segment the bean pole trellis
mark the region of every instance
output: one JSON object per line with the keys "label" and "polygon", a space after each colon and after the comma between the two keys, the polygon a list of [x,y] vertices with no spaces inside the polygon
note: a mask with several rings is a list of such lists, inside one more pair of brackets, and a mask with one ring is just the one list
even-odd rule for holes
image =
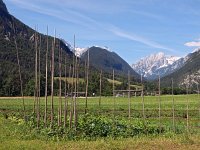
{"label": "bean pole trellis", "polygon": [[[67,65],[67,58],[62,48],[60,41],[56,37],[56,31],[55,29],[53,41],[48,38],[48,28],[47,26],[46,43],[46,53],[45,57],[46,61],[45,68],[45,95],[44,99],[45,103],[44,108],[44,114],[42,117],[42,111],[43,109],[41,105],[42,98],[40,92],[41,88],[40,84],[41,80],[41,61],[42,41],[41,36],[38,36],[38,30],[36,26],[34,35],[35,55],[35,85],[34,94],[33,113],[36,113],[37,128],[39,128],[43,118],[44,127],[48,127],[48,125],[53,128],[56,124],[55,119],[56,112],[54,107],[55,95],[54,90],[55,52],[58,51],[59,57],[59,91],[58,100],[59,104],[57,114],[57,125],[76,129],[77,125],[78,117],[78,108],[77,106],[79,102],[78,97],[78,93],[82,93],[85,94],[85,109],[84,114],[89,113],[88,100],[89,70],[89,64],[90,54],[88,49],[87,56],[87,61],[85,61],[85,92],[78,91],[79,77],[79,71],[80,67],[78,58],[76,55],[73,55],[73,62],[68,66]],[[127,93],[128,100],[127,103],[127,112],[129,120],[134,119],[134,111],[132,107],[135,99],[131,97],[132,93],[136,94],[137,93],[141,93],[141,97],[142,117],[137,117],[142,119],[145,121],[148,117],[147,111],[149,111],[145,103],[145,86],[143,82],[143,78],[141,75],[141,89],[137,90],[131,90],[131,77],[130,71],[128,71],[127,80],[128,89],[122,90],[115,90],[115,69],[112,72],[112,84],[113,92],[112,90],[113,108],[113,116],[116,117],[117,105],[117,100],[116,93]],[[171,108],[172,119],[171,121],[172,129],[175,133],[177,129],[176,99],[174,95],[174,81],[175,80],[171,79]],[[162,116],[163,107],[162,103],[161,82],[160,75],[158,78],[158,93],[157,97],[158,101],[157,106],[158,114],[157,118],[159,121],[159,132],[162,132],[163,120],[165,116]],[[17,60],[18,64],[19,76],[21,86],[22,106],[23,106],[24,118],[26,118],[25,102],[24,101],[22,76],[21,72],[19,52],[16,37],[14,37],[14,41],[15,45]],[[185,85],[186,89],[186,127],[187,131],[189,134],[191,125],[190,124],[191,118],[190,113],[191,111],[189,107],[190,106],[189,95],[190,84],[189,83]],[[98,100],[99,114],[101,114],[102,106],[104,105],[102,101],[102,84],[103,74],[102,69],[99,73],[99,96]],[[51,86],[50,105],[50,109],[48,107],[48,87],[47,89],[48,81],[48,77],[49,68],[51,73],[50,78]],[[197,87],[197,91],[199,103],[199,107],[198,110],[200,119],[200,111],[199,88],[199,83],[196,83]],[[62,93],[62,68],[64,68],[64,93]],[[68,71],[68,77],[73,79],[71,86],[71,88],[69,82],[67,85],[67,72]],[[76,53],[76,40],[74,34],[74,54]],[[49,110],[50,112],[50,116],[47,115]],[[64,96],[64,105],[62,101]],[[15,32],[15,28],[13,24],[13,28]],[[49,43],[51,43],[51,47],[49,47]],[[71,98],[70,104],[69,106],[69,101]],[[64,65],[62,64],[64,59]],[[70,69],[67,71],[67,67]],[[69,125],[67,122],[69,119]],[[48,119],[50,117],[50,122]]]}

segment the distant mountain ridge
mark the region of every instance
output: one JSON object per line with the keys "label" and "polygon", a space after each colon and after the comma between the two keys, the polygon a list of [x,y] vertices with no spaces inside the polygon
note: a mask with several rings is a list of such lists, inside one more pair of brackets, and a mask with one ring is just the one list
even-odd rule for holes
{"label": "distant mountain ridge", "polygon": [[92,65],[100,70],[102,69],[104,72],[111,73],[112,73],[113,68],[115,70],[115,74],[120,75],[127,76],[129,70],[131,75],[131,76],[135,78],[135,79],[139,79],[140,77],[131,67],[130,65],[117,54],[116,53],[111,51],[105,47],[93,46],[89,48],[88,47],[87,51],[82,54],[81,57],[82,60],[85,61],[87,60],[87,55],[89,50],[90,65],[91,63]]}
{"label": "distant mountain ridge", "polygon": [[184,65],[185,59],[183,58],[172,56],[165,55],[163,52],[160,52],[156,54],[153,54],[144,58],[140,60],[135,64],[132,65],[133,69],[139,74],[141,74],[146,78],[150,80],[152,80],[156,79],[159,74],[162,77],[167,75],[171,73],[177,69],[178,69]]}
{"label": "distant mountain ridge", "polygon": [[162,80],[161,84],[164,86],[170,86],[171,80],[173,78],[175,86],[184,86],[184,87],[188,84],[190,86],[192,86],[192,84],[200,83],[200,49],[197,49],[191,53],[188,54],[185,58],[185,62],[183,66],[172,73],[166,76],[161,79]]}

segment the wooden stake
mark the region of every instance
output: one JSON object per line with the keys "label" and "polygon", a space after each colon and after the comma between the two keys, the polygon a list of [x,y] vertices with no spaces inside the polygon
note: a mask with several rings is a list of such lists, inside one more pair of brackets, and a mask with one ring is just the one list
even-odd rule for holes
{"label": "wooden stake", "polygon": [[[75,83],[74,94],[75,92],[74,101],[74,127],[76,131],[77,117],[76,105],[77,91],[77,56],[75,55],[75,59],[76,57],[75,62]],[[76,55],[75,41],[75,34],[74,36],[74,55],[75,53]]]}
{"label": "wooden stake", "polygon": [[128,71],[128,96],[129,106],[128,104],[129,108],[128,106],[129,112],[129,120],[131,117],[131,105],[130,92],[130,71]]}
{"label": "wooden stake", "polygon": [[145,121],[146,116],[145,118],[145,109],[144,96],[144,90],[143,77],[141,73],[141,77],[142,91],[142,106],[143,110],[142,108],[143,112],[143,118]]}
{"label": "wooden stake", "polygon": [[[26,115],[25,108],[24,93],[23,92],[23,84],[21,72],[21,68],[19,56],[19,52],[17,43],[15,35],[14,36],[14,40],[16,52],[17,58],[18,70],[20,82],[20,88],[22,100],[23,110],[24,116],[24,120]],[[16,34],[16,30],[14,24],[13,25],[14,34]]]}
{"label": "wooden stake", "polygon": [[188,90],[189,86],[190,85],[186,85],[187,99],[187,106],[186,110],[187,116],[187,133],[189,133],[189,97],[188,99],[189,95],[189,88]]}
{"label": "wooden stake", "polygon": [[67,82],[66,75],[67,71],[66,66],[67,66],[66,61],[66,56],[65,58],[65,96],[64,100],[65,98],[64,105],[64,127],[66,127],[67,115],[67,109],[68,105],[67,98],[68,97],[67,94],[67,85],[66,80]]}
{"label": "wooden stake", "polygon": [[37,65],[38,61],[38,52],[37,48],[38,50],[37,45],[37,35],[36,30],[37,30],[35,27],[35,90],[34,94],[35,92],[34,102],[34,106],[33,110],[34,108],[33,112],[35,112],[35,103],[39,102],[38,101],[38,71],[37,73],[38,69],[38,63]]}
{"label": "wooden stake", "polygon": [[[71,100],[70,113],[69,125],[70,129],[72,126],[72,122],[73,118],[72,120],[73,114],[73,91],[74,77],[74,55],[73,58],[73,65],[72,72],[72,76],[69,77],[72,77],[72,81],[71,92]],[[70,71],[71,69],[71,64],[70,66]]]}
{"label": "wooden stake", "polygon": [[41,46],[41,36],[40,34],[39,45],[40,45],[38,51],[38,100],[37,104],[38,102],[37,106],[38,104],[37,109],[37,126],[39,129],[40,119],[40,77],[41,73],[40,68],[40,60]]}
{"label": "wooden stake", "polygon": [[55,32],[54,41],[52,43],[52,52],[51,56],[52,54],[51,63],[51,127],[53,127],[54,117],[54,52],[56,40],[56,29]]}
{"label": "wooden stake", "polygon": [[48,86],[47,88],[48,84],[48,25],[47,28],[47,42],[46,57],[46,68],[45,83],[45,109],[44,122],[45,128],[47,125],[47,108],[48,94],[48,88],[47,90]]}
{"label": "wooden stake", "polygon": [[75,50],[74,48],[73,61],[72,76],[72,84],[71,95],[72,95],[71,99],[71,103],[70,118],[70,129],[72,127],[72,123],[74,110],[74,97],[76,93],[74,95],[74,85],[76,81],[74,80],[75,76]]}
{"label": "wooden stake", "polygon": [[79,71],[80,65],[80,61],[81,60],[77,59],[77,97],[79,97]]}
{"label": "wooden stake", "polygon": [[115,92],[114,94],[115,86],[114,81],[115,73],[113,68],[113,114],[115,118],[115,111],[116,107],[115,109],[116,105],[115,107],[116,104],[115,99]]}
{"label": "wooden stake", "polygon": [[88,52],[87,65],[87,70],[86,83],[86,96],[85,109],[85,115],[87,113],[87,109],[88,105],[87,107],[88,94],[88,90],[89,76],[89,50],[88,48]]}
{"label": "wooden stake", "polygon": [[173,107],[172,105],[173,118],[173,131],[175,132],[176,131],[175,126],[175,108],[174,95],[173,82],[173,77],[172,80],[172,99]]}
{"label": "wooden stake", "polygon": [[60,126],[62,122],[62,81],[61,83],[62,79],[61,81],[62,71],[62,63],[61,65],[62,61],[62,49],[60,47],[60,42],[59,45],[59,114],[58,121],[59,119],[58,124],[58,126]]}
{"label": "wooden stake", "polygon": [[102,71],[101,69],[100,75],[100,79],[99,90],[100,88],[99,95],[100,93],[99,100],[99,112],[101,109],[101,102],[102,88]]}
{"label": "wooden stake", "polygon": [[161,133],[161,101],[160,94],[161,96],[160,85],[160,74],[159,76],[159,133]]}

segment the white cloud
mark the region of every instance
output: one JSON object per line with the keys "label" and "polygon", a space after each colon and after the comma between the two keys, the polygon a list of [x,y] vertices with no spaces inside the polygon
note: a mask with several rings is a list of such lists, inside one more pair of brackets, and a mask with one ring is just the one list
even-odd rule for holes
{"label": "white cloud", "polygon": [[151,47],[160,49],[167,50],[173,52],[174,52],[174,50],[158,43],[150,40],[146,38],[139,36],[135,34],[130,34],[114,26],[113,26],[108,30],[110,31],[114,34],[120,37],[121,37],[134,41],[139,42]]}
{"label": "white cloud", "polygon": [[195,42],[195,41],[191,42],[188,42],[184,44],[185,46],[192,47],[200,47],[200,41]]}
{"label": "white cloud", "polygon": [[[58,7],[61,9],[57,9],[50,7],[42,5],[38,5],[37,3],[31,3],[30,0],[24,1],[26,0],[8,0],[23,8],[35,12],[53,17],[63,21],[68,22],[85,27],[86,27],[91,30],[95,30],[94,29],[102,32],[104,31],[109,32],[116,36],[127,39],[133,41],[139,42],[146,45],[151,47],[169,51],[174,52],[174,50],[144,37],[131,33],[131,34],[126,31],[124,31],[117,27],[109,23],[101,22],[90,17],[84,14],[79,11],[76,11],[71,9],[67,9],[69,6],[66,5],[75,6],[76,6],[80,9],[84,9],[85,6],[80,5],[80,8],[78,7],[76,2],[74,1],[66,0],[59,0],[63,2],[64,3],[60,3],[64,6],[62,7]],[[149,14],[145,12],[137,11],[130,11],[133,13],[146,16],[151,18],[160,19],[160,17],[156,15],[152,14]],[[47,3],[48,4],[51,0],[45,0],[47,1],[42,1]],[[53,5],[54,4],[57,5],[57,2],[51,1]],[[85,2],[91,1],[89,0],[85,0]],[[101,6],[101,10],[106,11],[102,8]],[[63,7],[67,7],[64,10]],[[80,0],[77,1],[81,4],[83,4],[79,2]],[[119,10],[115,8],[114,10]],[[94,5],[96,6],[95,9],[98,5]]]}

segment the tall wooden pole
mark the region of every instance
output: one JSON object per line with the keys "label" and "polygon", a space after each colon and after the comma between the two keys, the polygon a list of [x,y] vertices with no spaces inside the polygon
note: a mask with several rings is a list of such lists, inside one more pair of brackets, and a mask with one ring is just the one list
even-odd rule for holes
{"label": "tall wooden pole", "polygon": [[[69,128],[73,127],[72,126],[72,122],[73,118],[72,120],[73,114],[73,89],[74,85],[73,87],[74,83],[74,54],[73,57],[73,63],[71,68],[71,64],[70,67],[70,71],[72,70],[72,74],[71,76],[71,71],[69,74],[69,75],[72,79],[71,92],[71,100],[70,113],[69,124]],[[69,88],[69,85],[68,86]]]}
{"label": "tall wooden pole", "polygon": [[80,63],[80,59],[77,59],[77,97],[79,97],[79,73]]}
{"label": "tall wooden pole", "polygon": [[161,95],[160,82],[160,74],[159,76],[159,133],[161,133],[161,99],[160,95]]}
{"label": "tall wooden pole", "polygon": [[114,68],[113,71],[113,114],[115,118],[115,108],[116,110],[115,106],[116,108],[115,104],[116,106],[115,97],[115,90],[114,92],[115,88],[115,84],[114,81],[115,75]]}
{"label": "tall wooden pole", "polygon": [[[77,56],[75,55],[75,81],[74,94],[75,92],[74,101],[74,127],[76,130],[77,118],[77,112],[76,107],[77,93]],[[74,54],[77,54],[76,53],[76,46],[75,43],[76,45],[75,40],[75,34],[74,37]]]}
{"label": "tall wooden pole", "polygon": [[[24,116],[24,120],[25,118],[25,114],[26,116],[25,111],[25,104],[24,97],[23,88],[23,84],[21,72],[21,68],[19,56],[19,52],[17,43],[16,39],[16,35],[14,35],[14,40],[16,52],[17,58],[18,70],[20,82],[20,88],[22,100],[23,110]],[[16,34],[16,30],[14,24],[13,25],[14,34]]]}
{"label": "tall wooden pole", "polygon": [[38,102],[37,106],[38,104],[37,109],[37,126],[39,129],[40,119],[40,77],[41,73],[40,68],[40,60],[41,46],[41,36],[40,34],[39,42],[38,57],[38,100],[37,104]]}
{"label": "tall wooden pole", "polygon": [[56,29],[55,32],[54,41],[52,43],[52,51],[51,58],[52,56],[51,61],[51,127],[53,127],[54,117],[54,53],[56,38]]}
{"label": "tall wooden pole", "polygon": [[141,77],[142,91],[142,105],[143,117],[144,121],[145,119],[145,109],[144,96],[144,90],[143,77],[141,73]]}
{"label": "tall wooden pole", "polygon": [[173,102],[172,106],[173,120],[173,130],[175,133],[176,128],[175,130],[175,108],[174,95],[174,88],[173,83],[174,85],[173,81],[173,77],[172,79],[172,104]]}
{"label": "tall wooden pole", "polygon": [[74,98],[76,93],[74,93],[74,85],[76,81],[75,80],[75,50],[74,48],[73,61],[72,76],[72,82],[71,95],[72,95],[71,99],[71,103],[70,116],[70,121],[69,119],[70,123],[70,129],[72,127],[72,123],[74,110]]}
{"label": "tall wooden pole", "polygon": [[86,96],[85,109],[85,115],[87,112],[88,103],[87,105],[88,96],[88,91],[89,77],[89,50],[88,48],[88,52],[87,63],[87,70],[86,74],[87,72],[86,79]]}
{"label": "tall wooden pole", "polygon": [[186,103],[187,106],[186,111],[187,115],[186,113],[187,117],[187,133],[189,133],[189,82],[188,85],[186,85],[187,99],[186,98],[187,101],[187,105]]}
{"label": "tall wooden pole", "polygon": [[[72,67],[70,63],[69,68],[69,70],[68,77],[71,78],[71,73]],[[70,84],[69,81],[67,86],[69,87],[67,87],[68,91],[69,94],[70,90]]]}
{"label": "tall wooden pole", "polygon": [[67,79],[66,78],[67,70],[66,65],[67,67],[66,60],[66,55],[65,57],[65,92],[64,96],[65,94],[64,101],[65,99],[64,104],[64,127],[66,127],[67,115],[67,109],[68,105],[67,98]]}
{"label": "tall wooden pole", "polygon": [[46,38],[47,42],[47,43],[46,47],[47,45],[46,53],[46,68],[45,83],[45,109],[44,122],[45,128],[47,124],[47,108],[48,94],[48,88],[47,90],[48,86],[48,46],[49,48],[48,43],[49,45],[48,40],[48,25],[47,27],[47,40]]}
{"label": "tall wooden pole", "polygon": [[129,114],[129,120],[131,117],[131,104],[130,91],[130,71],[128,71],[128,96],[129,106],[128,104],[129,108],[128,106]]}
{"label": "tall wooden pole", "polygon": [[99,111],[101,108],[101,103],[102,89],[102,69],[100,73],[100,77],[99,90],[100,88],[99,95]]}
{"label": "tall wooden pole", "polygon": [[[35,89],[36,103],[36,114],[37,128],[39,127],[39,108],[38,99],[39,95],[37,94],[39,94],[38,81],[38,54],[39,56],[38,52],[39,54],[38,49],[38,37],[36,32],[35,40],[36,38],[35,47]],[[36,31],[37,33],[37,29],[36,27]]]}
{"label": "tall wooden pole", "polygon": [[60,126],[62,122],[62,96],[61,98],[62,94],[62,81],[61,83],[62,79],[61,81],[62,71],[62,63],[61,65],[62,61],[62,51],[60,47],[60,41],[59,43],[59,109],[58,113],[59,111],[58,120],[58,126]]}
{"label": "tall wooden pole", "polygon": [[37,73],[38,69],[38,63],[37,65],[38,61],[38,54],[37,41],[37,37],[38,39],[36,31],[37,30],[35,27],[35,90],[34,94],[35,92],[34,101],[34,109],[33,107],[34,111],[32,112],[35,112],[35,103],[39,102],[38,101],[38,71]]}

